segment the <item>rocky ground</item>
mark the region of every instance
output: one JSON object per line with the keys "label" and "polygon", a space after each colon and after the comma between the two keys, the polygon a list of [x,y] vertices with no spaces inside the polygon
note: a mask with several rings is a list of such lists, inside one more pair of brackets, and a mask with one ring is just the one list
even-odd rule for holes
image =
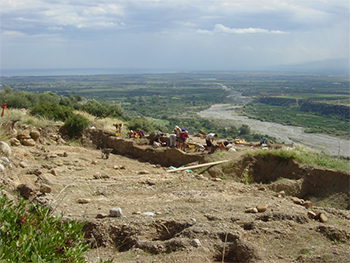
{"label": "rocky ground", "polygon": [[[171,173],[167,167],[117,154],[110,154],[108,159],[104,158],[92,142],[85,147],[77,145],[67,145],[60,136],[58,127],[41,131],[34,146],[11,146],[10,166],[1,174],[1,183],[5,184],[9,193],[18,190],[30,200],[34,200],[51,207],[53,213],[62,213],[65,218],[83,220],[87,222],[85,229],[87,242],[91,244],[92,249],[86,254],[87,262],[98,262],[100,258],[104,260],[113,259],[113,262],[291,262],[349,262],[350,212],[346,210],[317,206],[311,202],[293,196],[294,183],[287,180],[279,184],[243,183],[242,174],[238,174],[233,166],[242,164],[243,148],[224,156],[230,162],[216,166]],[[213,155],[209,156],[205,153],[197,153],[203,156],[205,162],[215,161]],[[144,144],[145,151],[160,151]],[[291,183],[293,187],[282,187]],[[214,155],[222,154],[217,151]],[[350,182],[345,180],[342,184]]]}

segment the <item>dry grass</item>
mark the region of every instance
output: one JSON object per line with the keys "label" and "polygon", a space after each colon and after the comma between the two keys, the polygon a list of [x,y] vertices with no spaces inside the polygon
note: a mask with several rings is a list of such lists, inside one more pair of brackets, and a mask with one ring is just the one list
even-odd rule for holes
{"label": "dry grass", "polygon": [[[11,116],[4,115],[3,119],[2,117],[0,121],[1,122],[5,122],[11,119],[16,118],[20,120],[17,124],[24,124],[31,125],[39,127],[43,127],[48,125],[57,124],[57,122],[40,117],[32,116],[28,114],[27,110],[13,109],[9,109],[9,115]],[[60,124],[64,124],[61,121]]]}
{"label": "dry grass", "polygon": [[[123,123],[124,127],[126,127],[126,124],[122,121],[117,119],[106,117],[108,118],[97,118],[85,112],[79,111],[74,111],[75,114],[79,114],[83,116],[89,120],[92,126],[94,126],[97,128],[101,128],[108,131],[115,132],[116,130],[115,126],[112,125],[115,123]],[[122,132],[122,134],[125,134],[125,136],[127,132],[125,128],[124,128]]]}
{"label": "dry grass", "polygon": [[[30,115],[27,110],[13,109],[9,109],[9,116],[4,114],[4,117],[0,119],[0,123],[5,122],[13,118],[16,118],[20,120],[17,124],[25,124],[34,126],[39,127],[44,127],[50,125],[59,124],[63,125],[63,122],[58,122],[44,118]],[[75,114],[78,114],[83,116],[89,120],[92,126],[94,126],[98,128],[102,128],[108,131],[115,132],[116,128],[112,125],[115,123],[123,123],[125,128],[127,125],[120,120],[111,118],[97,118],[85,112],[79,111],[74,111]],[[122,134],[126,133],[126,129],[124,129]]]}

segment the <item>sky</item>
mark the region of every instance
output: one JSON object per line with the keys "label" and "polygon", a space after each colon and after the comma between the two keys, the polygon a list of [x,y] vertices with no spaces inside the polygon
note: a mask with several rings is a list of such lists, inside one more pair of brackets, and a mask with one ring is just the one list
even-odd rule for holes
{"label": "sky", "polygon": [[117,68],[186,71],[201,71],[259,70],[282,65],[297,64],[324,60],[349,58],[349,0],[71,0],[0,0],[1,29],[0,50],[0,66],[2,70],[11,69],[32,69]]}

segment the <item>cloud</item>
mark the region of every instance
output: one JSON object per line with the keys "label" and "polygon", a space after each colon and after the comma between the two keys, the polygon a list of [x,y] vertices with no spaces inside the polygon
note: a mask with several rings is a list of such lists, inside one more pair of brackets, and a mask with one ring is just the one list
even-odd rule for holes
{"label": "cloud", "polygon": [[224,26],[221,24],[216,24],[213,30],[209,31],[210,30],[204,30],[200,29],[195,32],[198,34],[206,34],[210,35],[217,34],[281,34],[285,33],[285,32],[278,30],[270,30],[258,28],[251,28],[253,27],[245,28],[231,28]]}
{"label": "cloud", "polygon": [[64,28],[55,26],[51,26],[47,28],[48,30],[53,31],[59,31],[64,30],[62,29]]}
{"label": "cloud", "polygon": [[19,31],[3,31],[1,34],[2,37],[7,38],[17,38],[26,36],[27,35]]}
{"label": "cloud", "polygon": [[[61,67],[82,66],[126,67],[149,66],[163,68],[169,67],[216,68],[232,68],[236,62],[238,67],[242,66],[237,61],[251,65],[277,64],[327,58],[349,56],[349,3],[345,0],[309,0],[130,0],[69,0],[1,0],[1,66],[14,65],[31,67],[31,62],[22,62],[24,55],[35,53],[36,65]],[[47,57],[50,52],[56,55],[48,62]],[[39,56],[44,46],[46,54]]]}

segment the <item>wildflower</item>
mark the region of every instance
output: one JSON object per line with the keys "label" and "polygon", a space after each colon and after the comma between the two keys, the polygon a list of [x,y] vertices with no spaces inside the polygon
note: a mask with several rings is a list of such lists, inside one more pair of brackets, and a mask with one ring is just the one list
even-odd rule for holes
{"label": "wildflower", "polygon": [[22,217],[18,222],[18,224],[22,225],[23,223],[26,219],[23,215]]}

